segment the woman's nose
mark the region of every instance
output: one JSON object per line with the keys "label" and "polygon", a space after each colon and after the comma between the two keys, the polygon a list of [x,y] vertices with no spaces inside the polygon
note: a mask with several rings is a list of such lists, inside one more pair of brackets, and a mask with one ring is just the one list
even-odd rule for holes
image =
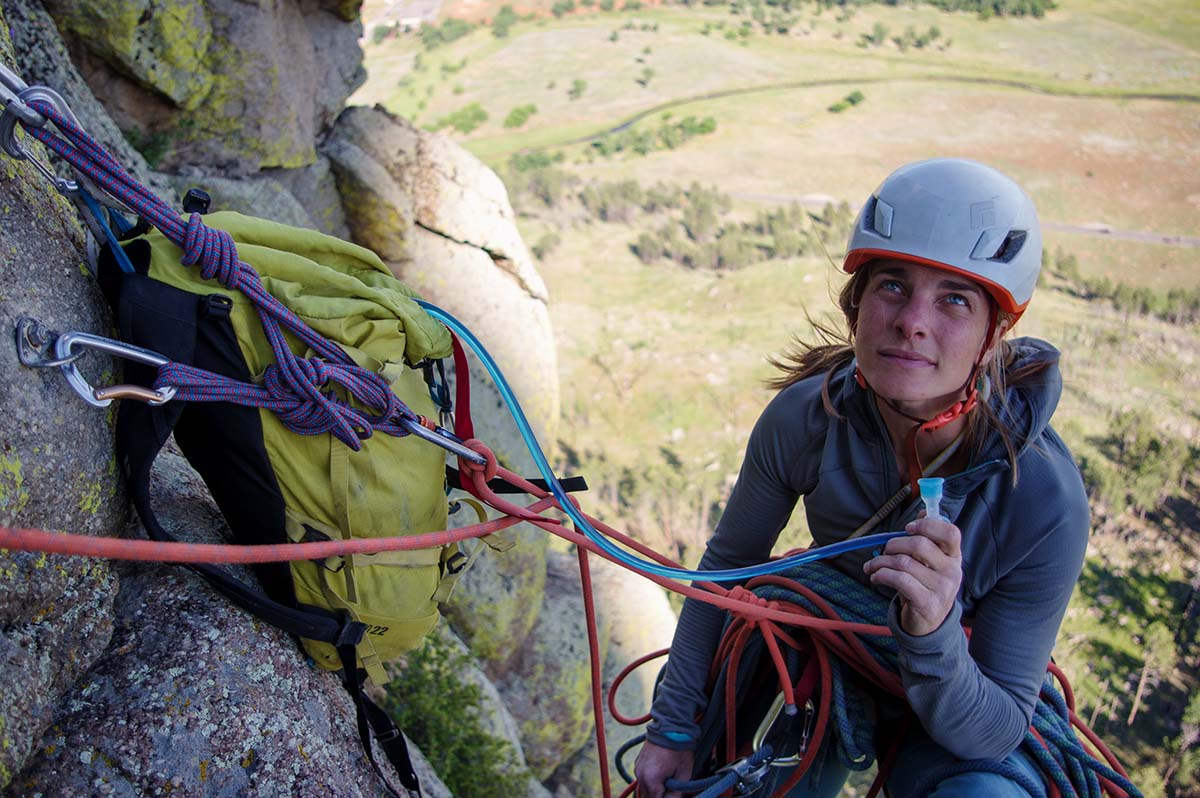
{"label": "woman's nose", "polygon": [[923,336],[929,332],[929,309],[925,303],[914,297],[903,304],[895,316],[894,323],[898,332],[906,339]]}

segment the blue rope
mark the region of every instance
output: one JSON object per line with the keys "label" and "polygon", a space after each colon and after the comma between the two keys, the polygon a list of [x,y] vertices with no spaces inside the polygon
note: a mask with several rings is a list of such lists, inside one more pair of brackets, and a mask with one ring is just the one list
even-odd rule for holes
{"label": "blue rope", "polygon": [[480,359],[506,404],[539,471],[549,489],[578,530],[608,555],[640,572],[684,581],[739,582],[758,576],[774,573],[850,551],[881,546],[889,540],[907,533],[899,531],[879,533],[837,543],[785,558],[747,567],[722,570],[702,571],[670,567],[636,556],[619,547],[598,531],[574,505],[556,475],[538,441],[512,389],[493,358],[475,335],[457,319],[439,307],[418,299],[416,303],[434,318],[444,323],[464,341]]}
{"label": "blue rope", "polygon": [[765,744],[744,759],[724,770],[706,778],[691,780],[666,779],[665,786],[669,792],[696,793],[693,798],[717,798],[736,786],[738,795],[750,795],[760,787],[766,768],[774,756],[772,748],[769,744]]}

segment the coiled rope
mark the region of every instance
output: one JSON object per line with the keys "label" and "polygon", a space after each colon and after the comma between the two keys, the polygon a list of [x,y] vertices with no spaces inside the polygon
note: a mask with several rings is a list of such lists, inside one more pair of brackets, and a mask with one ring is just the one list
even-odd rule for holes
{"label": "coiled rope", "polygon": [[[200,214],[193,213],[186,220],[129,174],[105,149],[50,102],[32,99],[30,106],[56,124],[61,136],[44,127],[24,124],[26,131],[111,195],[158,229],[184,253],[180,262],[186,266],[199,265],[201,276],[243,293],[256,307],[277,362],[266,369],[262,386],[249,384],[176,362],[160,368],[154,388],[176,387],[178,398],[190,401],[223,401],[273,410],[288,429],[300,435],[316,435],[329,432],[355,451],[376,430],[396,437],[409,434],[397,421],[398,417],[420,422],[420,418],[391,391],[384,377],[357,365],[341,348],[321,336],[267,291],[255,270],[238,258],[235,242],[229,233],[205,226]],[[317,354],[312,358],[298,358],[287,344],[285,330]],[[334,383],[341,385],[365,410],[324,389]]]}
{"label": "coiled rope", "polygon": [[[782,574],[757,578],[745,586],[759,600],[757,606],[794,613],[799,630],[759,617],[757,613],[735,610],[720,644],[711,679],[715,679],[721,663],[728,663],[724,685],[725,761],[732,761],[737,755],[736,717],[740,701],[736,691],[740,661],[753,637],[761,636],[788,704],[794,704],[793,683],[780,650],[782,646],[797,650],[807,649],[820,669],[817,712],[812,737],[819,741],[832,725],[840,761],[851,770],[864,770],[876,760],[872,730],[861,707],[854,700],[858,690],[846,690],[849,669],[875,687],[902,698],[896,641],[889,635],[858,635],[848,627],[886,624],[888,599],[823,563],[813,563]],[[1020,747],[1040,768],[1053,796],[1099,798],[1105,795],[1131,798],[1141,795],[1117,760],[1076,715],[1073,695],[1060,670],[1051,662],[1030,727]],[[1031,795],[1041,792],[1018,767],[1002,762],[969,759],[929,772],[914,793],[927,794],[940,782],[960,772],[992,771],[1022,785]],[[789,779],[777,790],[780,795],[793,787],[817,757],[819,745],[810,746]],[[847,629],[816,627],[808,619],[847,620]],[[886,775],[883,764],[870,794],[874,796]],[[1093,750],[1089,750],[1075,732],[1081,732]]]}

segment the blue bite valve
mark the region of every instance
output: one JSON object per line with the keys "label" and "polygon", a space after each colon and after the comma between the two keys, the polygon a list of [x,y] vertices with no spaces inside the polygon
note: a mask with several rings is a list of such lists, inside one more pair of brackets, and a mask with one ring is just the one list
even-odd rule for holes
{"label": "blue bite valve", "polygon": [[945,516],[941,513],[940,506],[943,495],[944,478],[923,478],[918,480],[920,495],[925,505],[927,518],[937,518],[945,520]]}

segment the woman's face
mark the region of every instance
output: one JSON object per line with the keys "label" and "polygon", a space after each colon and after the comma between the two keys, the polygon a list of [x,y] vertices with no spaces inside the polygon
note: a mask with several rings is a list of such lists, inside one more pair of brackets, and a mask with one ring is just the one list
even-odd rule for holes
{"label": "woman's face", "polygon": [[873,390],[913,415],[930,418],[964,397],[961,391],[981,353],[990,315],[990,297],[974,280],[941,270],[897,260],[873,261],[859,304],[859,313],[855,337],[855,352],[858,366]]}

